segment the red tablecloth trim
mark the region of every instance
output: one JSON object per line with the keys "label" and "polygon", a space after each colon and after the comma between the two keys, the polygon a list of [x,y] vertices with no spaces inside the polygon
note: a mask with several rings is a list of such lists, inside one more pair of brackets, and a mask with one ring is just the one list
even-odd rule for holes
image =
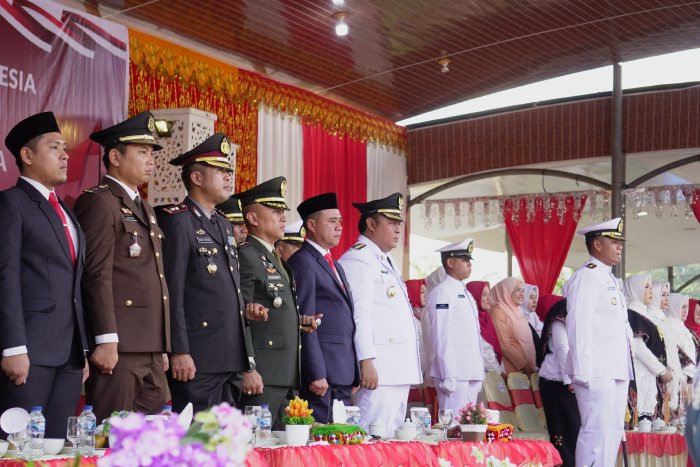
{"label": "red tablecloth trim", "polygon": [[627,446],[628,454],[648,453],[656,457],[673,456],[687,452],[687,446],[684,436],[680,434],[666,434],[650,433],[626,432]]}
{"label": "red tablecloth trim", "polygon": [[[418,442],[386,442],[372,443],[354,446],[329,446],[266,448],[255,449],[247,458],[247,467],[288,467],[301,465],[305,467],[326,466],[362,467],[369,466],[394,466],[411,467],[436,466],[439,458],[445,459],[456,465],[481,466],[490,455],[500,460],[508,458],[512,464],[520,465],[527,463],[540,463],[546,467],[556,466],[562,462],[558,452],[551,443],[540,441],[522,441],[505,443],[485,443],[452,441],[431,445]],[[484,455],[483,462],[477,462],[472,453],[474,447],[478,448]]]}
{"label": "red tablecloth trim", "polygon": [[[41,467],[57,467],[72,466],[76,463],[74,458],[61,458],[63,459],[43,460],[35,460],[34,465]],[[0,466],[5,467],[25,467],[29,462],[25,460],[15,459],[0,459]],[[80,466],[96,466],[99,456],[89,456],[81,458]]]}
{"label": "red tablecloth trim", "polygon": [[472,454],[473,447],[480,449],[486,457],[493,456],[502,461],[507,457],[512,464],[519,465],[534,463],[540,463],[545,467],[560,465],[562,461],[559,453],[551,443],[542,441],[519,440],[508,442],[480,443],[474,442],[444,442],[432,447],[436,456],[450,461],[455,466],[460,465],[478,466],[486,464],[476,462]]}

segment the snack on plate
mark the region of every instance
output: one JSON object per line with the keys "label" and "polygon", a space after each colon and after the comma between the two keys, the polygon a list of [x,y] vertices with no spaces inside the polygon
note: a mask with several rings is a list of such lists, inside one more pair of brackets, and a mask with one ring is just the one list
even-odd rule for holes
{"label": "snack on plate", "polygon": [[361,444],[367,432],[357,425],[343,424],[329,424],[327,425],[320,425],[311,429],[311,434],[313,437],[314,441],[326,441],[332,445],[346,445]]}

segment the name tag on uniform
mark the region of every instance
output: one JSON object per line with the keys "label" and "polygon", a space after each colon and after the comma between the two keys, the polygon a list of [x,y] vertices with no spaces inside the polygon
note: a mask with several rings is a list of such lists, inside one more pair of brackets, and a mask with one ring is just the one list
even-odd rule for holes
{"label": "name tag on uniform", "polygon": [[436,304],[436,309],[439,310],[444,310],[449,309],[449,304]]}
{"label": "name tag on uniform", "polygon": [[617,289],[617,287],[610,285],[612,286],[608,286],[607,290],[612,291],[618,290]]}
{"label": "name tag on uniform", "polygon": [[465,298],[467,297],[463,294],[458,294],[458,298]]}
{"label": "name tag on uniform", "polygon": [[381,270],[379,271],[383,274],[389,274],[389,272],[385,270]]}
{"label": "name tag on uniform", "polygon": [[213,243],[213,242],[212,238],[208,237],[197,237],[197,243],[203,243],[208,244]]}
{"label": "name tag on uniform", "polygon": [[132,215],[123,215],[123,219],[126,221],[130,221],[135,222],[138,220]]}

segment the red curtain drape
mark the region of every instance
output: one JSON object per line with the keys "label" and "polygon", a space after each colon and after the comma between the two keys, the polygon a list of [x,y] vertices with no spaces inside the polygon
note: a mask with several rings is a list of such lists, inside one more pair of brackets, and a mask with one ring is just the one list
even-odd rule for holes
{"label": "red curtain drape", "polygon": [[[566,211],[562,223],[558,214],[559,201],[557,197],[545,198],[536,198],[534,210],[530,209],[532,218],[528,220],[528,211],[527,200],[521,198],[519,205],[515,207],[512,199],[505,202],[504,209],[504,219],[508,237],[526,283],[537,285],[541,296],[552,292],[555,286],[565,260],[575,232],[580,213],[587,198],[582,197],[578,206],[574,206],[575,202],[574,198],[570,196],[565,199]],[[513,210],[517,210],[517,223],[513,218]],[[545,204],[549,212],[545,213]]]}
{"label": "red curtain drape", "polygon": [[692,209],[695,216],[699,223],[700,221],[700,190],[696,190],[693,192],[692,205]]}
{"label": "red curtain drape", "polygon": [[352,202],[365,202],[367,194],[366,143],[360,140],[330,134],[323,130],[319,124],[312,124],[304,123],[303,128],[304,190],[304,199],[326,192],[333,192],[337,194],[339,206],[343,219],[343,231],[339,245],[332,249],[333,257],[337,259],[356,241],[358,233],[357,226],[359,219],[359,212],[352,206]]}

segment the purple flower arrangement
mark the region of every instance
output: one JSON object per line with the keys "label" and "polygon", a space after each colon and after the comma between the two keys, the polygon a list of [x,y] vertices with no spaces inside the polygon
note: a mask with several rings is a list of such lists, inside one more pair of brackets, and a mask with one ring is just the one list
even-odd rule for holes
{"label": "purple flower arrangement", "polygon": [[167,466],[235,467],[244,465],[246,457],[250,449],[248,442],[250,438],[250,421],[239,411],[224,402],[208,410],[197,413],[191,426],[186,431],[178,422],[175,416],[168,419],[159,418],[148,422],[142,414],[133,413],[124,418],[114,417],[110,418],[112,440],[116,440],[109,454],[99,459],[98,467]]}

